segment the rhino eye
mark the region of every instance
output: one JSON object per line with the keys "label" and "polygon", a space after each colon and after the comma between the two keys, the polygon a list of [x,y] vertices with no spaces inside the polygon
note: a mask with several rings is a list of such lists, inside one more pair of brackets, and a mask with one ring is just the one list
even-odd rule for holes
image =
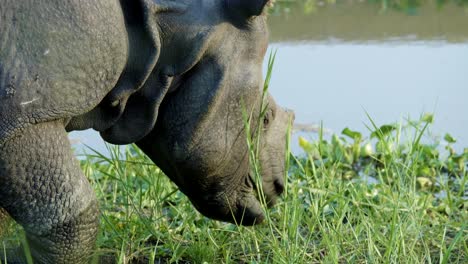
{"label": "rhino eye", "polygon": [[263,119],[263,123],[266,128],[269,124],[270,122],[270,121],[268,116],[266,114],[265,117]]}
{"label": "rhino eye", "polygon": [[273,111],[272,109],[268,109],[265,114],[263,118],[263,124],[266,129],[269,125],[272,119],[274,118]]}

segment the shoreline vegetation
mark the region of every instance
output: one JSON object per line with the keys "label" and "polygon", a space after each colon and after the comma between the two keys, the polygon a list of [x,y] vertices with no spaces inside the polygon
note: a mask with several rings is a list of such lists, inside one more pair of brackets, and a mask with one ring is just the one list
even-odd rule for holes
{"label": "shoreline vegetation", "polygon": [[[345,127],[342,133],[325,140],[320,130],[318,139],[313,141],[300,137],[299,142],[305,153],[301,156],[288,156],[289,169],[285,194],[275,207],[266,211],[267,219],[264,224],[248,228],[210,220],[197,213],[188,200],[139,149],[132,145],[124,148],[109,146],[110,157],[97,152],[87,155],[79,162],[94,187],[101,204],[101,224],[97,250],[94,263],[350,263],[466,263],[468,259],[468,148],[459,154],[452,148],[456,140],[447,133],[440,141],[427,142],[429,128],[434,119],[433,115],[425,114],[418,120],[407,120],[401,123],[378,126],[369,117],[369,137]],[[25,243],[19,227],[11,223],[1,246]]]}
{"label": "shoreline vegetation", "polygon": [[288,13],[293,8],[301,8],[305,14],[311,14],[319,12],[321,8],[328,6],[353,5],[364,5],[373,6],[379,9],[380,12],[387,12],[392,11],[403,12],[409,15],[416,15],[423,8],[430,7],[438,10],[442,10],[448,6],[455,6],[463,9],[467,12],[468,4],[468,0],[272,0],[275,2],[270,9],[270,14],[277,15],[283,13]]}
{"label": "shoreline vegetation", "polygon": [[[121,263],[132,262],[131,259],[188,263],[326,263],[370,262],[379,263],[465,263],[468,258],[468,188],[468,148],[462,153],[456,153],[451,146],[456,140],[447,133],[441,143],[422,143],[434,116],[424,114],[420,120],[380,126],[370,120],[370,136],[365,138],[358,132],[346,129],[339,135],[333,135],[329,141],[320,137],[315,142],[300,138],[300,144],[306,154],[300,157],[290,156],[286,192],[282,200],[271,210],[267,210],[267,222],[259,226],[248,228],[212,221],[198,214],[189,202],[138,149],[132,146],[125,151],[124,157],[118,149],[111,149],[113,155],[110,159],[97,154],[82,161],[82,165],[94,185],[104,207],[99,247],[101,251],[117,255]],[[440,144],[446,145],[441,152]],[[403,143],[402,137],[409,139]]]}

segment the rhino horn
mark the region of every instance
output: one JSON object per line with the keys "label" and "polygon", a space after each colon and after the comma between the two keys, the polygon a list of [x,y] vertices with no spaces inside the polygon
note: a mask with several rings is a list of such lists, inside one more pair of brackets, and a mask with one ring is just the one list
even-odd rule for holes
{"label": "rhino horn", "polygon": [[273,0],[225,0],[226,6],[229,12],[232,12],[243,15],[243,16],[248,18],[261,15],[265,9],[266,5],[270,5],[275,1]]}

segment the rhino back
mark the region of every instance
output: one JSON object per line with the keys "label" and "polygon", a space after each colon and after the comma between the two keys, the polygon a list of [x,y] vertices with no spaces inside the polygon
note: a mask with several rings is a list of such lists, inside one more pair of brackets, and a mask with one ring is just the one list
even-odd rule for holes
{"label": "rhino back", "polygon": [[0,5],[0,140],[10,131],[19,126],[56,119],[64,119],[87,112],[97,105],[114,86],[124,68],[127,57],[128,42],[122,10],[118,0],[50,0],[46,1],[26,0],[1,0]]}

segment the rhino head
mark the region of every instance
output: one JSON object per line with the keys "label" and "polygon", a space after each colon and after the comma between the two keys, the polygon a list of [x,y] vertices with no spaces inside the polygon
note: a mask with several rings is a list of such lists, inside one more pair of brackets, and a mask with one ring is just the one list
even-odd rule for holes
{"label": "rhino head", "polygon": [[[173,72],[167,93],[159,108],[158,118],[154,129],[137,144],[175,183],[201,213],[211,218],[250,226],[263,220],[263,212],[255,191],[259,186],[255,185],[249,156],[248,137],[254,138],[261,132],[258,148],[263,189],[269,204],[274,204],[275,199],[284,190],[285,156],[287,128],[294,117],[292,113],[279,107],[270,95],[263,96],[262,63],[268,46],[268,32],[264,10],[267,0],[236,0],[208,1],[188,1],[187,6],[160,14],[156,19],[160,34],[164,36],[157,68],[165,68]],[[264,115],[259,115],[262,104],[265,108]],[[247,123],[245,116],[251,117]]]}

